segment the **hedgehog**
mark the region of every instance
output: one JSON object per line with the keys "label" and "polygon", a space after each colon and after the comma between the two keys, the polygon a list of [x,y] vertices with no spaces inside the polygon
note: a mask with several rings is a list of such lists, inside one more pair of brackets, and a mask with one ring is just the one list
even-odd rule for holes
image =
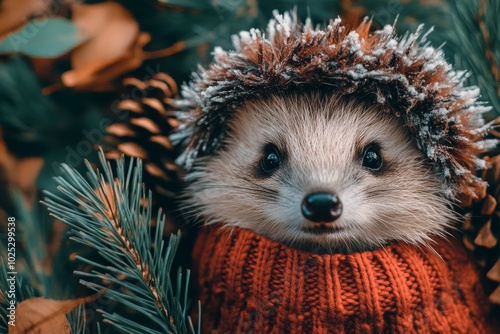
{"label": "hedgehog", "polygon": [[475,197],[474,188],[484,182],[475,176],[475,170],[485,165],[479,154],[496,143],[483,138],[490,125],[483,121],[482,113],[490,109],[477,101],[479,94],[477,87],[464,87],[465,73],[456,71],[445,61],[442,51],[428,45],[422,26],[414,33],[398,37],[391,25],[371,32],[371,22],[366,18],[356,29],[347,29],[338,18],[325,27],[314,27],[309,19],[303,25],[293,13],[275,14],[265,32],[254,28],[235,37],[233,52],[215,48],[213,63],[195,73],[190,84],[184,86],[183,93],[188,110],[178,112],[182,124],[173,138],[185,144],[184,154],[177,161],[186,168],[186,195],[182,206],[189,219],[206,224],[220,224],[225,228],[237,227],[246,229],[291,247],[321,253],[348,253],[376,249],[396,240],[419,245],[428,243],[434,236],[450,233],[459,217],[454,208],[465,198]]}
{"label": "hedgehog", "polygon": [[289,93],[246,103],[235,111],[234,117],[229,124],[229,133],[221,149],[214,156],[204,159],[188,175],[189,201],[206,224],[223,222],[225,226],[236,226],[249,229],[293,247],[327,252],[364,250],[381,246],[391,240],[404,240],[408,242],[423,242],[430,233],[441,233],[454,219],[449,203],[440,192],[439,180],[426,163],[423,156],[399,122],[382,110],[358,100],[346,100],[339,96],[317,92],[303,93]]}

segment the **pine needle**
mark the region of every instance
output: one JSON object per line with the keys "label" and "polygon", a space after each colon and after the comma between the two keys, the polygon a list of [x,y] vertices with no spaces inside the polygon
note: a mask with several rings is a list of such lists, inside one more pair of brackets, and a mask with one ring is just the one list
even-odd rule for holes
{"label": "pine needle", "polygon": [[495,110],[489,114],[488,121],[496,118],[500,113],[500,72],[499,68],[500,60],[500,26],[498,23],[498,14],[500,10],[500,1],[474,0],[458,0],[449,2],[453,28],[449,44],[453,51],[455,61],[458,67],[469,71],[473,74],[468,77],[467,84],[480,86],[483,97]]}
{"label": "pine needle", "polygon": [[180,233],[171,236],[166,243],[163,239],[165,216],[159,211],[156,226],[152,226],[152,196],[142,183],[142,160],[132,158],[127,166],[123,157],[117,161],[116,176],[101,150],[99,155],[102,171],[96,170],[86,161],[87,177],[83,177],[79,172],[65,164],[61,166],[61,176],[55,178],[61,194],[57,195],[46,191],[44,203],[48,208],[52,216],[66,223],[71,229],[71,239],[97,250],[107,263],[102,264],[83,257],[76,257],[81,261],[92,266],[93,270],[89,272],[74,272],[82,277],[81,283],[92,290],[99,291],[106,289],[105,296],[150,319],[147,323],[140,323],[116,313],[111,314],[105,310],[100,310],[105,321],[124,333],[194,333],[188,314],[188,292],[189,270],[184,281],[181,268],[177,275],[177,285],[172,283],[171,274],[172,266],[180,238]]}

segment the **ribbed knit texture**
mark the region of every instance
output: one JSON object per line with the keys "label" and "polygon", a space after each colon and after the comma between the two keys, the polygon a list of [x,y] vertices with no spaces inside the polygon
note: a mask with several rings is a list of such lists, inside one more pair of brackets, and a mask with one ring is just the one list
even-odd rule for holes
{"label": "ribbed knit texture", "polygon": [[481,285],[478,272],[461,244],[454,240],[437,239],[432,246],[441,257],[427,248],[396,243],[375,251],[350,254],[318,255],[289,248],[244,229],[219,229],[215,226],[203,228],[198,238],[193,255],[202,309],[202,321],[203,333],[468,333],[494,333],[487,325],[486,317],[489,306]]}

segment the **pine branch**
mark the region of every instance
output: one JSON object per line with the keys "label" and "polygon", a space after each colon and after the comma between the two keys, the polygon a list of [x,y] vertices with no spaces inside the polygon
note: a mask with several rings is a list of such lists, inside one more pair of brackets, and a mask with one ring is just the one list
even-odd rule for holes
{"label": "pine branch", "polygon": [[88,170],[86,179],[74,169],[65,164],[61,166],[62,176],[55,178],[62,194],[58,195],[47,192],[45,202],[52,216],[71,226],[72,240],[89,246],[97,250],[108,263],[100,263],[78,256],[79,260],[94,267],[91,272],[75,272],[85,278],[79,281],[87,287],[96,291],[107,289],[104,295],[143,315],[150,320],[146,323],[140,323],[118,314],[112,314],[102,310],[104,321],[111,324],[118,330],[125,333],[183,333],[194,332],[188,314],[187,290],[189,275],[189,270],[184,281],[180,268],[177,277],[177,284],[174,288],[170,275],[172,264],[180,239],[180,234],[172,235],[166,244],[162,238],[165,221],[165,217],[160,210],[155,226],[152,225],[151,203],[152,199],[151,192],[147,192],[142,182],[142,162],[138,159],[132,159],[126,169],[124,157],[117,161],[117,171],[115,176],[101,149],[100,156],[102,172],[93,169],[86,160]]}
{"label": "pine branch", "polygon": [[451,44],[455,53],[455,62],[459,68],[470,71],[472,75],[468,78],[468,84],[480,86],[483,95],[483,99],[487,100],[495,110],[491,118],[500,115],[500,73],[499,69],[500,59],[500,25],[497,17],[500,10],[500,1],[476,0],[458,0],[456,1],[449,1],[452,15],[453,32]]}
{"label": "pine branch", "polygon": [[[9,312],[8,308],[11,300],[14,300],[11,289],[12,275],[6,274],[12,270],[8,270],[7,264],[4,260],[4,257],[0,257],[0,333],[7,333],[9,318],[8,319]],[[15,275],[14,281],[15,287],[14,286],[15,292],[14,292],[16,304],[26,299],[34,297],[35,295],[33,288],[20,276]]]}
{"label": "pine branch", "polygon": [[82,304],[73,311],[74,312],[69,313],[67,317],[69,322],[71,326],[71,333],[74,334],[91,334],[89,333],[101,334],[100,324],[97,322],[95,331],[91,331],[86,321],[86,315],[85,306],[86,305]]}
{"label": "pine branch", "polygon": [[[480,0],[479,15],[478,19],[481,32],[485,46],[485,55],[488,62],[490,66],[492,75],[497,83],[500,83],[500,76],[499,61],[496,59],[492,44],[492,38],[498,40],[500,36],[498,36],[498,29],[492,37],[490,34],[489,28],[487,25],[487,10],[489,0]],[[500,97],[500,85],[497,85],[497,96]],[[496,13],[499,14],[498,10]]]}
{"label": "pine branch", "polygon": [[41,210],[37,210],[38,203],[31,209],[27,209],[23,202],[21,193],[17,190],[12,190],[12,197],[13,203],[16,209],[17,225],[18,233],[17,233],[19,252],[16,264],[16,271],[22,274],[39,295],[47,297],[61,297],[64,295],[63,291],[63,283],[54,281],[50,271],[50,266],[47,257],[47,233],[49,226],[49,217],[40,215]]}

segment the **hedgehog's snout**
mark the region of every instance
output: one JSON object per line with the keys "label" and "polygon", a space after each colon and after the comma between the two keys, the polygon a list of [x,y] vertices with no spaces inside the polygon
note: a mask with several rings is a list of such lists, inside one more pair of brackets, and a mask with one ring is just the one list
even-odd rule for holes
{"label": "hedgehog's snout", "polygon": [[301,209],[302,213],[304,217],[312,222],[319,223],[332,222],[341,216],[342,212],[342,204],[339,198],[336,194],[327,192],[314,192],[306,195],[302,202]]}

